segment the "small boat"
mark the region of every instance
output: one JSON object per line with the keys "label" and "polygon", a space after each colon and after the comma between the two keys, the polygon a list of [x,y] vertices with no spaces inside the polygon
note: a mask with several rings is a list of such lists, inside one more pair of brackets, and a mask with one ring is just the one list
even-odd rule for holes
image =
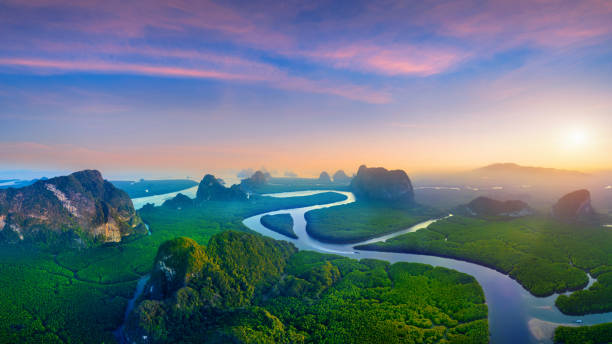
{"label": "small boat", "polygon": [[581,324],[583,323],[583,320],[579,319],[575,321],[576,323]]}

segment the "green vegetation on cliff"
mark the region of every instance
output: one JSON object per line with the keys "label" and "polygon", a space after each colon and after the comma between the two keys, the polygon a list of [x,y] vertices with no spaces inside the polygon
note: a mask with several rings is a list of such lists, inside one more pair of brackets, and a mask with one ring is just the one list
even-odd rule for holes
{"label": "green vegetation on cliff", "polygon": [[276,215],[264,215],[260,220],[261,224],[267,228],[271,230],[284,235],[291,238],[297,239],[297,236],[293,230],[293,219],[290,214],[278,214]]}
{"label": "green vegetation on cliff", "polygon": [[[182,287],[160,299],[147,294],[130,317],[127,330],[130,341],[140,342],[145,340],[162,343],[200,341],[210,343],[488,343],[487,308],[482,290],[473,277],[451,270],[420,264],[398,263],[391,265],[386,262],[366,259],[359,261],[341,257],[310,252],[297,252],[292,245],[257,235],[230,231],[214,236],[205,248],[186,238],[176,239],[160,248],[155,265],[163,280],[151,280],[147,289],[155,291],[168,281],[183,281]],[[164,258],[170,255],[178,258],[173,262]]]}
{"label": "green vegetation on cliff", "polygon": [[369,245],[360,248],[387,251],[428,254],[456,258],[488,266],[508,274],[535,295],[543,296],[558,292],[583,288],[588,282],[586,271],[600,272],[599,281],[588,290],[577,292],[568,297],[564,296],[559,297],[557,304],[562,311],[573,314],[582,314],[612,310],[612,279],[605,272],[611,271],[605,267],[612,266],[612,231],[601,227],[582,224],[567,224],[542,217],[532,216],[506,221],[493,221],[455,216],[435,223],[424,229],[391,239],[386,242]]}
{"label": "green vegetation on cliff", "polygon": [[407,228],[423,221],[439,215],[439,213],[428,208],[416,205],[410,208],[394,206],[381,202],[358,201],[354,203],[333,207],[313,210],[306,213],[307,227],[306,229],[310,235],[322,241],[338,243],[354,243]]}

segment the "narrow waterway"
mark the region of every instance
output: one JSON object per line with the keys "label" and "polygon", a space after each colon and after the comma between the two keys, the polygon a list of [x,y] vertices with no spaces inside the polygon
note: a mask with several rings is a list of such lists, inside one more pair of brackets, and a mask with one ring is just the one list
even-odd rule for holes
{"label": "narrow waterway", "polygon": [[[517,282],[506,275],[492,269],[471,263],[452,259],[425,255],[358,250],[355,246],[374,242],[387,240],[392,237],[425,228],[438,219],[428,220],[406,229],[356,244],[333,244],[321,242],[309,236],[306,230],[305,213],[311,210],[336,206],[355,202],[354,194],[347,192],[334,191],[348,196],[346,200],[329,204],[286,210],[268,212],[247,218],[242,222],[250,229],[275,239],[289,241],[302,250],[311,250],[327,253],[333,253],[357,259],[366,258],[385,260],[391,262],[417,262],[454,269],[474,276],[483,288],[489,310],[489,324],[491,335],[491,343],[511,344],[520,343],[550,343],[554,328],[560,324],[575,325],[577,320],[581,320],[584,325],[589,325],[612,321],[612,313],[593,314],[582,316],[568,316],[561,313],[554,305],[557,294],[546,297],[535,297],[527,291]],[[293,239],[267,229],[259,221],[263,215],[283,214],[290,213],[294,222],[294,231],[299,239]],[[283,193],[267,195],[274,197],[291,197],[316,194],[326,190]]]}
{"label": "narrow waterway", "polygon": [[117,339],[120,344],[125,344],[127,342],[124,331],[127,319],[129,315],[135,306],[135,303],[140,296],[144,290],[144,288],[147,283],[149,279],[150,275],[147,274],[143,276],[138,280],[135,292],[132,298],[128,302],[128,304],[124,313],[124,318],[122,323],[120,327],[116,330],[113,333]]}
{"label": "narrow waterway", "polygon": [[198,187],[197,185],[192,187],[178,191],[169,193],[150,196],[134,198],[132,198],[132,202],[136,210],[142,208],[145,204],[150,203],[154,204],[155,206],[159,206],[163,204],[167,200],[173,198],[180,193],[181,193],[191,198],[195,198],[197,191]]}

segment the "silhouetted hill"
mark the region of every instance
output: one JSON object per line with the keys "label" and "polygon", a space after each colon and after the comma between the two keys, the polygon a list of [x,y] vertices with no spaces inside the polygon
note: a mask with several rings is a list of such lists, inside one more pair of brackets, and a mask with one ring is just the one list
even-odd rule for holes
{"label": "silhouetted hill", "polygon": [[324,171],[320,173],[318,180],[321,183],[331,183],[331,179],[329,175],[326,171]]}
{"label": "silhouetted hill", "polygon": [[333,176],[333,182],[336,183],[346,183],[348,184],[351,180],[351,179],[343,170],[339,170],[335,172]]}
{"label": "silhouetted hill", "polygon": [[242,180],[240,184],[240,188],[246,191],[252,191],[267,184],[270,177],[270,175],[261,171],[257,171],[250,177]]}
{"label": "silhouetted hill", "polygon": [[561,220],[573,222],[578,221],[591,221],[596,219],[596,214],[592,207],[590,193],[588,190],[582,189],[567,194],[560,198],[558,202],[553,207],[552,213],[554,217]]}

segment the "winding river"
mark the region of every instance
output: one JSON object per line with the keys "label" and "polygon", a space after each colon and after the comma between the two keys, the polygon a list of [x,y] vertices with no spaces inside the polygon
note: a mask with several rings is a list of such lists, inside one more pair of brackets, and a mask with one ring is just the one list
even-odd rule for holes
{"label": "winding river", "polygon": [[[608,322],[612,322],[612,313],[605,313],[580,316],[570,316],[562,314],[554,305],[557,294],[546,297],[535,297],[527,291],[517,282],[506,275],[492,269],[471,263],[452,259],[425,255],[358,250],[355,246],[374,242],[383,241],[396,236],[425,228],[438,219],[425,221],[407,229],[355,244],[334,244],[321,242],[309,236],[306,231],[305,213],[311,210],[336,206],[355,202],[354,195],[349,192],[333,191],[347,196],[347,200],[322,205],[268,212],[247,218],[243,222],[247,227],[261,234],[280,240],[284,240],[292,243],[301,250],[311,250],[327,253],[332,253],[358,259],[371,258],[395,262],[415,262],[445,267],[466,273],[475,277],[483,288],[489,310],[489,325],[492,343],[512,344],[521,343],[552,343],[551,337],[555,327],[561,324],[576,325],[576,321],[580,320],[586,325]],[[293,239],[265,228],[260,222],[261,216],[289,213],[294,220],[294,231],[299,239]],[[290,197],[310,195],[334,190],[290,192],[266,195],[274,197]],[[589,285],[594,282],[591,278]]]}

